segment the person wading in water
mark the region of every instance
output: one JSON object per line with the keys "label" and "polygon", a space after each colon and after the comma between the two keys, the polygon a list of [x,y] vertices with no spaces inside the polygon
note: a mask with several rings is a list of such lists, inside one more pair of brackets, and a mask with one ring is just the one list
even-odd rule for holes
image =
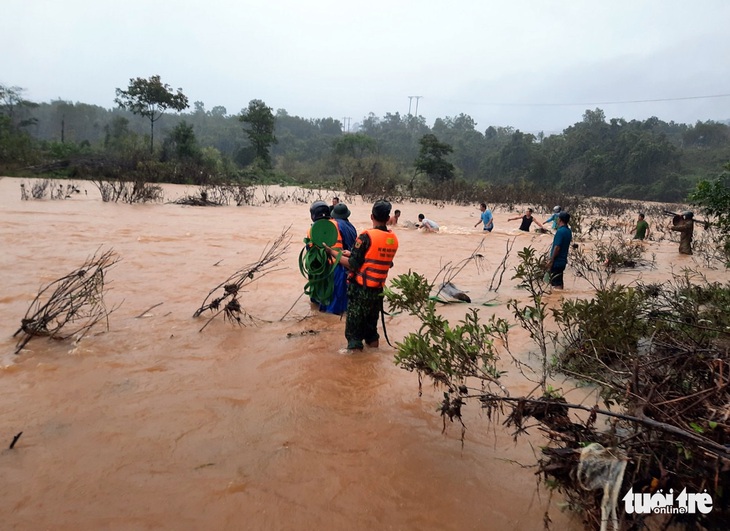
{"label": "person wading in water", "polygon": [[[363,340],[368,347],[375,348],[379,346],[379,335],[377,329],[378,318],[383,310],[383,298],[382,294],[389,270],[393,265],[393,260],[398,248],[398,238],[386,225],[390,217],[391,204],[381,199],[373,205],[371,214],[372,228],[364,231],[358,236],[350,253],[343,252],[340,258],[340,264],[348,268],[350,272],[348,290],[348,305],[345,332],[348,350],[363,350]],[[335,249],[325,247],[330,256],[336,257],[339,252]]]}

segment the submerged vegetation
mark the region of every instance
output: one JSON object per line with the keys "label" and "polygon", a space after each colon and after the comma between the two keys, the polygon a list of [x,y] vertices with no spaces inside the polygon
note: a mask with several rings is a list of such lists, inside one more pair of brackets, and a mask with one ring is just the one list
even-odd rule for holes
{"label": "submerged vegetation", "polygon": [[[601,251],[583,261],[604,276],[591,299],[564,299],[548,312],[540,259],[530,247],[521,251],[514,277],[529,294],[527,302],[509,301],[517,323],[527,331],[540,350],[540,362],[536,368],[511,356],[519,371],[538,385],[531,394],[519,397],[509,393],[509,375],[496,363],[502,354],[509,354],[509,323],[492,315],[484,324],[474,308],[455,326],[439,315],[428,296],[434,284],[414,271],[395,278],[385,296],[392,310],[406,310],[421,320],[421,328],[397,344],[396,364],[427,378],[445,390],[441,410],[445,429],[448,420],[462,422],[462,409],[472,402],[485,411],[491,422],[498,422],[503,415],[503,424],[513,430],[515,439],[536,425],[546,440],[537,463],[544,484],[563,493],[570,508],[581,513],[588,528],[603,529],[610,518],[619,518],[622,529],[639,529],[653,520],[655,525],[686,524],[695,529],[723,529],[730,510],[730,447],[726,444],[730,438],[730,319],[730,283],[709,282],[696,272],[686,269],[664,284],[621,285],[605,277]],[[659,493],[671,490],[710,494],[713,504],[708,514],[629,514],[621,510],[616,517],[616,492]],[[560,374],[570,377],[575,385],[595,388],[595,405],[570,404],[551,383]]]}
{"label": "submerged vegetation", "polygon": [[15,351],[16,355],[35,337],[44,337],[57,340],[73,339],[78,342],[94,327],[100,323],[108,325],[108,317],[115,309],[108,309],[103,298],[107,290],[106,277],[109,270],[120,260],[111,249],[94,255],[86,260],[80,267],[42,287],[21,320],[21,326],[12,336],[19,336]]}

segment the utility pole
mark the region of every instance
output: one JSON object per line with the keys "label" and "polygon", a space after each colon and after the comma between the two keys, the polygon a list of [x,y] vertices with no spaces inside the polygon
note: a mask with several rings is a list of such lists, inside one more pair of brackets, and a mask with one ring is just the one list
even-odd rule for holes
{"label": "utility pole", "polygon": [[424,96],[414,96],[412,97],[416,99],[415,116],[418,117],[418,106],[419,100]]}

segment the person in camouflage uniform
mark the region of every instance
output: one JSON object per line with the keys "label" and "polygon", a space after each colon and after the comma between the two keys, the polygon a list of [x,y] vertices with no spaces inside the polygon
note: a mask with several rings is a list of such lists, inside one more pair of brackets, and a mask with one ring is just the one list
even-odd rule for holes
{"label": "person in camouflage uniform", "polygon": [[682,218],[677,223],[672,225],[670,228],[674,231],[680,232],[680,236],[679,253],[683,254],[692,255],[692,246],[694,223],[693,212],[687,211],[682,214]]}
{"label": "person in camouflage uniform", "polygon": [[[350,270],[348,290],[348,302],[345,333],[348,350],[363,350],[363,341],[370,347],[374,348],[379,346],[379,335],[377,329],[377,322],[383,308],[383,298],[382,293],[389,269],[393,266],[393,259],[398,247],[398,241],[395,234],[386,228],[386,224],[390,217],[391,203],[381,200],[374,204],[371,215],[373,227],[364,231],[358,236],[350,253],[343,252],[339,262]],[[337,251],[327,247],[327,252],[332,256],[337,256]]]}

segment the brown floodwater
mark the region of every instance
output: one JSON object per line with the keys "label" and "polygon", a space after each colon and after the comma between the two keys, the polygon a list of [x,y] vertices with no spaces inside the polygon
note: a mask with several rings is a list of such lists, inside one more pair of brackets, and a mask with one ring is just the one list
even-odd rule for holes
{"label": "brown floodwater", "polygon": [[[92,183],[78,182],[81,192],[66,200],[21,200],[21,179],[0,178],[0,324],[0,447],[0,504],[3,529],[405,529],[540,530],[547,507],[557,529],[581,529],[580,520],[559,511],[560,498],[537,488],[534,449],[544,442],[536,430],[515,442],[499,423],[490,423],[472,403],[465,408],[466,434],[462,445],[459,425],[450,425],[444,434],[437,409],[442,392],[426,383],[419,397],[417,376],[394,365],[394,350],[381,340],[381,348],[354,355],[344,354],[344,319],[316,311],[301,294],[304,283],[296,262],[309,222],[308,203],[321,197],[318,192],[275,188],[258,190],[271,201],[255,206],[203,208],[164,203],[136,205],[104,203]],[[415,221],[420,212],[442,224],[438,235],[397,226],[400,246],[390,278],[413,269],[432,279],[445,263],[462,261],[483,242],[484,268],[467,265],[454,282],[469,294],[481,315],[510,316],[506,301],[524,295],[510,278],[518,249],[529,244],[546,251],[552,237],[518,232],[519,221],[505,221],[516,213],[497,209],[495,232],[485,235],[475,226],[479,213],[475,206],[397,204],[403,220]],[[78,343],[35,338],[16,356],[14,332],[40,287],[69,273],[100,250],[113,250],[121,260],[107,274],[106,306],[118,307],[109,318],[109,330],[100,325]],[[191,317],[210,290],[244,266],[258,260],[265,247],[290,225],[291,243],[278,269],[249,284],[241,298],[245,311],[258,321],[240,328],[217,317],[201,332],[205,317]],[[647,242],[658,267],[621,273],[627,283],[637,278],[662,279],[685,265],[701,265],[697,259],[678,255],[676,241]],[[385,320],[391,342],[418,328],[414,318],[398,314]],[[524,361],[536,363],[535,348],[523,331],[513,330],[511,350]],[[359,231],[369,226],[370,203],[343,195],[352,211],[351,220]],[[505,358],[505,384],[515,396],[533,388]],[[511,239],[516,243],[498,292],[487,289]],[[585,296],[591,291],[567,270],[565,296]],[[165,186],[166,201],[197,192],[193,187]],[[440,306],[454,323],[465,315],[467,304]],[[592,400],[583,389],[567,395],[572,400]],[[19,431],[23,433],[12,450],[6,448]],[[553,383],[567,391],[570,382]]]}

